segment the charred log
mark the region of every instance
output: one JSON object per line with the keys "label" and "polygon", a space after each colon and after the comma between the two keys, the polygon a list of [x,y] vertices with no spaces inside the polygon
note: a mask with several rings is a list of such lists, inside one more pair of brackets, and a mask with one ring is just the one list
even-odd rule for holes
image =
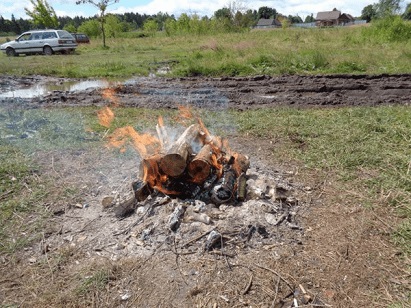
{"label": "charred log", "polygon": [[217,183],[212,190],[211,199],[214,203],[218,205],[227,202],[231,200],[234,194],[236,182],[236,175],[234,170],[233,169],[229,169],[224,172],[222,177]]}
{"label": "charred log", "polygon": [[211,231],[207,238],[204,249],[206,250],[204,251],[209,251],[214,247],[221,246],[222,239],[222,235],[218,231],[214,230],[212,231]]}
{"label": "charred log", "polygon": [[168,221],[169,229],[174,232],[179,228],[182,218],[185,212],[185,206],[184,208],[181,204],[179,205],[178,205],[170,216]]}
{"label": "charred log", "polygon": [[244,201],[246,197],[246,182],[247,180],[246,175],[245,173],[241,173],[237,180],[237,200],[240,201]]}
{"label": "charred log", "polygon": [[134,192],[135,198],[138,201],[144,201],[153,191],[150,187],[147,182],[139,180],[139,181],[134,182],[132,183],[132,187]]}
{"label": "charred log", "polygon": [[129,216],[134,212],[137,207],[138,202],[137,201],[134,197],[133,197],[120,204],[114,208],[114,212],[116,217],[121,219],[125,218]]}

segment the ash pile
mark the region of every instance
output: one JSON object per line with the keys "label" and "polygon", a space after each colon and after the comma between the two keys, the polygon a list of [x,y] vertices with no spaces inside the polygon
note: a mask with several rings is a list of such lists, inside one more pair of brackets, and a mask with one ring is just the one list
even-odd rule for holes
{"label": "ash pile", "polygon": [[[263,247],[268,248],[280,245],[299,242],[303,231],[295,218],[302,205],[295,196],[295,192],[303,188],[287,180],[287,175],[250,166],[249,157],[231,150],[226,140],[210,134],[201,120],[185,129],[177,138],[172,138],[160,119],[156,127],[158,137],[138,134],[129,128],[114,132],[110,137],[111,143],[117,146],[124,146],[125,136],[132,137],[132,142],[142,157],[140,164],[140,179],[132,183],[133,197],[117,205],[114,209],[115,216],[121,220],[127,218],[130,223],[122,229],[115,231],[115,235],[127,235],[125,246],[134,251],[142,247],[147,251],[166,249],[190,254],[206,252],[234,257],[239,249]],[[289,236],[288,232],[294,232],[295,236]]]}

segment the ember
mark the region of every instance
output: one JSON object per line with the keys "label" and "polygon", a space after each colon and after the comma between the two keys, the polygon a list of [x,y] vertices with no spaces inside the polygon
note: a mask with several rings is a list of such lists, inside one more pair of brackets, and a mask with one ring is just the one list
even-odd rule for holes
{"label": "ember", "polygon": [[[142,201],[154,192],[160,192],[172,197],[177,197],[181,199],[194,199],[218,205],[223,203],[243,201],[245,197],[245,175],[250,163],[247,156],[233,152],[225,139],[210,134],[201,119],[197,117],[195,123],[190,125],[176,138],[172,138],[171,130],[164,125],[164,120],[160,116],[156,126],[157,136],[146,134],[140,134],[130,126],[117,129],[109,138],[109,145],[123,149],[127,141],[131,142],[142,158],[140,165],[140,179],[133,186],[135,197],[138,201]],[[187,119],[187,109],[183,109],[182,117]],[[107,110],[99,114],[108,114]]]}

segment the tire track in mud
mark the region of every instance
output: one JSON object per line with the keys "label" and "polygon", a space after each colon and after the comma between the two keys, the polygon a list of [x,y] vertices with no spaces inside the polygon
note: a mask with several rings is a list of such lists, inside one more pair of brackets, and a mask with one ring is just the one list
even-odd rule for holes
{"label": "tire track in mud", "polygon": [[[199,108],[216,109],[224,109],[228,108],[242,110],[281,106],[314,107],[351,106],[373,106],[391,104],[397,104],[408,105],[411,101],[411,74],[406,74],[384,75],[322,75],[306,76],[298,75],[237,77],[206,78],[202,77],[182,78],[157,78],[139,77],[128,83],[112,88],[122,106],[153,108],[175,108],[179,105],[192,105]],[[73,92],[55,91],[51,94],[30,99],[21,99],[20,101],[33,107],[44,107],[106,105],[110,101],[102,96],[102,89],[86,89],[88,90]],[[9,83],[3,78],[2,85],[17,87],[41,81],[50,77],[35,76],[36,78],[23,78],[13,77]],[[0,102],[5,102],[16,99],[4,99]],[[54,83],[56,78],[50,78]]]}

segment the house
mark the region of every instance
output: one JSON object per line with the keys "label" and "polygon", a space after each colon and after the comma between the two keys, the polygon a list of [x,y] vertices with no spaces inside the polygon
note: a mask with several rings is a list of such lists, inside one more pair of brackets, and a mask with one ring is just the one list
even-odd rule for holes
{"label": "house", "polygon": [[256,28],[264,29],[265,28],[275,28],[282,27],[282,23],[275,19],[260,19],[255,27]]}
{"label": "house", "polygon": [[321,27],[338,26],[342,26],[354,22],[354,18],[349,14],[343,13],[343,14],[338,10],[334,8],[332,11],[330,11],[318,12],[316,17],[315,20],[317,26]]}

